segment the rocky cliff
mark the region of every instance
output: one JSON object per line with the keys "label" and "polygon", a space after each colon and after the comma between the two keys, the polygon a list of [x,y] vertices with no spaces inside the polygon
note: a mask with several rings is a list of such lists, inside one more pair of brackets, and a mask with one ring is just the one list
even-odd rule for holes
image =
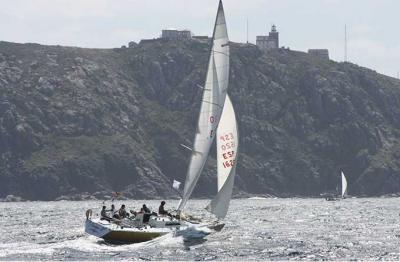
{"label": "rocky cliff", "polygon": [[[53,200],[63,196],[83,196],[102,198],[114,191],[122,191],[127,198],[157,198],[178,196],[171,188],[171,179],[184,180],[190,152],[178,145],[192,143],[202,91],[198,86],[204,83],[209,43],[197,41],[178,42],[153,41],[139,44],[133,48],[117,49],[93,49],[0,42],[0,199],[12,194],[27,199]],[[230,83],[229,91],[237,114],[240,136],[240,152],[235,191],[236,196],[251,194],[271,194],[279,196],[314,196],[327,191],[333,191],[340,185],[340,170],[344,171],[348,179],[350,195],[376,195],[400,192],[400,81],[350,63],[340,63],[322,60],[304,53],[280,49],[264,52],[252,45],[232,44]],[[194,197],[205,197],[215,194],[215,149],[194,193]]]}

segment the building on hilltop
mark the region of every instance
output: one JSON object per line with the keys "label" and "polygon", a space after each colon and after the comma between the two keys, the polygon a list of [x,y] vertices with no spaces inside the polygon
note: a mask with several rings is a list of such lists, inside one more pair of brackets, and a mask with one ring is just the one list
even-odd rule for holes
{"label": "building on hilltop", "polygon": [[130,48],[134,48],[139,45],[135,42],[133,41],[131,41],[128,43],[128,47]]}
{"label": "building on hilltop", "polygon": [[[162,40],[181,40],[192,39],[192,33],[191,31],[186,29],[184,30],[178,30],[173,28],[169,28],[167,29],[163,29],[160,37],[151,39],[144,39],[140,40],[139,44],[150,43],[156,42]],[[133,41],[132,43],[132,47],[135,47],[136,45]]]}
{"label": "building on hilltop", "polygon": [[182,40],[183,39],[191,39],[192,35],[192,34],[190,30],[179,30],[171,28],[169,29],[163,29],[162,32],[161,38],[164,39]]}
{"label": "building on hilltop", "polygon": [[261,36],[256,36],[256,44],[259,48],[264,49],[272,49],[279,48],[279,33],[276,29],[276,25],[272,25],[271,32],[269,32],[269,35]]}
{"label": "building on hilltop", "polygon": [[207,40],[212,39],[208,36],[204,35],[201,35],[197,36],[195,35],[191,37],[194,39],[203,40]]}
{"label": "building on hilltop", "polygon": [[325,60],[329,60],[329,53],[328,49],[309,49],[308,52],[308,54],[315,56],[316,56]]}

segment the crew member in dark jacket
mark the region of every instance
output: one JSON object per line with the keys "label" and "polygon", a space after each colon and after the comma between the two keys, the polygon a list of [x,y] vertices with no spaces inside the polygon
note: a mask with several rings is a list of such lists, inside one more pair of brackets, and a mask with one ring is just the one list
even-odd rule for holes
{"label": "crew member in dark jacket", "polygon": [[144,203],[142,207],[144,213],[151,213],[151,211]]}
{"label": "crew member in dark jacket", "polygon": [[159,215],[167,215],[171,217],[172,217],[172,215],[166,211],[164,207],[166,203],[165,201],[162,201],[159,207]]}

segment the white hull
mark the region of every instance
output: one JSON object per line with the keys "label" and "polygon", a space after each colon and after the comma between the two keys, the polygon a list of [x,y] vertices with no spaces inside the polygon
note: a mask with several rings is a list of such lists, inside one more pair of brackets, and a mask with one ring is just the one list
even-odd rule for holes
{"label": "white hull", "polygon": [[[118,224],[113,222],[111,223],[105,220],[95,219],[87,219],[85,225],[85,233],[104,239],[108,242],[117,243],[136,243],[149,241],[169,233],[177,233],[182,235],[187,231],[202,231],[197,236],[201,235],[203,237],[214,231],[220,231],[224,226],[224,224],[212,222],[208,223],[193,223],[182,220],[172,219],[168,217],[158,216],[152,216],[148,223],[135,226],[130,220],[122,221]],[[132,223],[129,226],[128,223]]]}
{"label": "white hull", "polygon": [[[111,223],[105,220],[95,219],[90,219],[86,220],[85,227],[85,232],[89,234],[103,239],[110,242],[121,243],[136,243],[148,241],[161,236],[169,233],[174,232],[182,228],[181,224],[174,222],[170,225],[166,225],[166,222],[162,223],[161,218],[156,218],[154,223],[158,223],[159,227],[153,227],[148,224],[137,227],[131,227],[126,225],[126,223],[114,224],[116,223]],[[171,222],[173,222],[169,219],[165,219]]]}

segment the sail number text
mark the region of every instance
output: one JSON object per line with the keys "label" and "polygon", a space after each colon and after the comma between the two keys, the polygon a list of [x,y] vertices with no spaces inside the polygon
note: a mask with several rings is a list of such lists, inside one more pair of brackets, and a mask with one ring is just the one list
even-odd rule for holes
{"label": "sail number text", "polygon": [[215,121],[215,117],[214,116],[210,116],[209,121],[211,122],[209,123],[214,123]]}
{"label": "sail number text", "polygon": [[220,140],[225,141],[227,141],[234,140],[234,136],[233,133],[230,133],[220,136]]}
{"label": "sail number text", "polygon": [[[234,165],[235,161],[235,152],[233,151],[229,151],[222,154],[222,155],[224,159],[225,159],[227,160],[223,162],[224,169],[225,168],[232,167]],[[234,159],[229,159],[229,158],[233,158]]]}
{"label": "sail number text", "polygon": [[234,139],[234,135],[232,133],[228,133],[220,136],[219,139],[224,142],[226,142],[221,145],[221,150],[224,151],[232,149],[234,149],[235,145]]}
{"label": "sail number text", "polygon": [[235,149],[235,140],[234,142],[235,137],[234,137],[233,133],[228,133],[220,136],[219,137],[220,141],[223,141],[223,144],[221,146],[221,150],[223,151],[222,156],[224,160],[223,164],[224,168],[228,168],[234,166],[235,162],[235,151],[231,149]]}
{"label": "sail number text", "polygon": [[228,160],[224,162],[223,163],[224,168],[228,168],[233,166],[235,162],[235,159],[230,159],[232,160]]}

